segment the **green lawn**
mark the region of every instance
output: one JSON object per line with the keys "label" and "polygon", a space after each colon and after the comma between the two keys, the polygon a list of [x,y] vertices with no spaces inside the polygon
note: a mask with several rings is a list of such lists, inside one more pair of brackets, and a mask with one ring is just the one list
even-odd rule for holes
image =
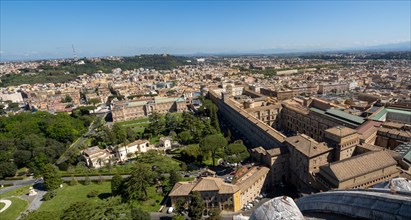
{"label": "green lawn", "polygon": [[181,154],[181,153],[184,149],[185,145],[184,147],[176,148],[171,150],[171,154],[176,154],[177,155]]}
{"label": "green lawn", "polygon": [[147,190],[148,197],[151,198],[146,201],[136,201],[135,204],[143,210],[149,212],[157,212],[160,208],[160,202],[162,201],[163,197],[163,196],[157,193],[155,187],[148,187]]}
{"label": "green lawn", "polygon": [[0,211],[5,205],[5,203],[0,203]]}
{"label": "green lawn", "polygon": [[[49,201],[45,201],[42,205],[38,210],[40,213],[41,211],[48,212],[57,213],[56,217],[59,216],[63,210],[69,208],[70,204],[76,202],[89,200],[93,200],[97,201],[107,197],[111,195],[111,182],[105,182],[100,185],[93,183],[89,185],[82,185],[80,184],[73,186],[64,185],[64,187],[57,190],[57,196]],[[146,211],[158,211],[160,207],[160,203],[164,197],[157,193],[155,187],[149,187],[147,190],[148,196],[151,198],[146,201],[135,201],[136,205],[140,207]],[[101,198],[97,197],[93,198],[87,198],[87,194],[93,190],[97,190]]]}
{"label": "green lawn", "polygon": [[123,165],[114,165],[111,170],[111,172],[109,169],[105,167],[98,169],[93,169],[85,168],[83,171],[79,170],[78,172],[72,173],[71,173],[67,171],[58,171],[62,176],[69,177],[72,175],[77,176],[82,176],[86,175],[93,176],[98,176],[99,174],[104,175],[113,175],[117,173],[122,174],[127,174],[131,172],[131,168],[133,167],[133,164],[127,164]]}
{"label": "green lawn", "polygon": [[133,128],[131,129],[136,128],[144,128],[149,126],[149,122],[145,123],[137,123],[122,125],[120,126],[127,128]]}
{"label": "green lawn", "polygon": [[32,186],[28,185],[30,186],[27,186],[13,190],[0,194],[0,198],[2,199],[12,196],[21,196],[27,194],[29,192],[29,188]]}
{"label": "green lawn", "polygon": [[159,136],[155,136],[149,139],[150,144],[156,144],[154,145],[159,144],[159,141],[160,137]]}
{"label": "green lawn", "polygon": [[140,134],[144,133],[146,127],[149,126],[149,119],[147,118],[141,118],[143,119],[130,120],[132,121],[119,122],[117,123],[126,128],[130,128],[135,132]]}
{"label": "green lawn", "polygon": [[[18,216],[27,208],[28,204],[28,202],[24,200],[18,198],[14,198],[8,198],[12,203],[10,207],[6,210],[4,212],[0,213],[0,219],[5,220],[12,220],[17,219]],[[1,203],[1,204],[5,205],[2,203]]]}
{"label": "green lawn", "polygon": [[192,176],[188,177],[182,177],[181,182],[187,182],[195,180],[195,177],[190,177]]}
{"label": "green lawn", "polygon": [[[142,118],[128,121],[120,122],[116,122],[120,125],[126,127],[147,127],[149,124],[149,118],[148,117],[146,118]],[[183,118],[182,117],[182,113],[170,113],[175,116],[179,119]],[[162,116],[164,119],[165,115],[165,114],[163,114]]]}
{"label": "green lawn", "polygon": [[19,169],[18,168],[17,175],[19,176],[23,176],[27,174],[29,170],[28,168],[24,167]]}
{"label": "green lawn", "polygon": [[118,122],[119,125],[125,126],[129,126],[135,124],[141,123],[146,124],[144,123],[149,123],[149,118],[140,118],[142,119],[129,120],[131,121]]}
{"label": "green lawn", "polygon": [[[100,185],[93,183],[89,185],[84,185],[80,184],[73,186],[69,186],[65,184],[63,188],[57,189],[57,196],[49,201],[45,201],[37,211],[42,211],[58,213],[60,214],[63,210],[68,208],[72,203],[77,202],[88,200],[101,200],[102,198],[106,198],[111,195],[111,182],[104,182]],[[99,193],[99,197],[91,198],[87,198],[87,194],[93,190],[97,190]]]}
{"label": "green lawn", "polygon": [[144,133],[145,129],[145,127],[133,127],[132,130],[137,133]]}
{"label": "green lawn", "polygon": [[[141,118],[139,119],[122,122],[116,122],[120,125],[126,128],[130,128],[135,132],[139,134],[143,134],[145,130],[149,125],[150,124],[148,116],[147,118]],[[177,118],[181,120],[182,116],[182,113],[173,113],[171,114],[177,117]],[[158,144],[158,141],[156,140],[152,141],[149,142],[152,144]],[[164,120],[165,114],[162,115],[162,116]]]}
{"label": "green lawn", "polygon": [[[213,161],[211,157],[208,158],[204,160],[203,159],[203,164],[207,166],[211,166],[213,165]],[[223,158],[220,158],[216,157],[215,159],[215,163],[217,166],[218,161]]]}

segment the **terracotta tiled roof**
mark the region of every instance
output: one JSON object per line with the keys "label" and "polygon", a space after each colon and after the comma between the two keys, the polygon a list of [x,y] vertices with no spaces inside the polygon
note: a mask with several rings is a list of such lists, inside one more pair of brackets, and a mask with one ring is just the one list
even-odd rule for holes
{"label": "terracotta tiled roof", "polygon": [[304,134],[300,134],[300,135],[289,137],[286,139],[286,143],[287,143],[292,146],[303,154],[310,158],[324,153],[332,150],[333,149],[329,147],[323,142],[319,143],[317,142],[313,139]]}
{"label": "terracotta tiled roof", "polygon": [[251,150],[252,152],[256,152],[260,154],[266,155],[267,152],[266,151],[263,147],[260,146],[252,149]]}
{"label": "terracotta tiled roof", "polygon": [[179,182],[175,184],[173,188],[169,194],[169,196],[188,196],[191,192],[193,188],[195,185],[195,183],[191,182]]}
{"label": "terracotta tiled roof", "polygon": [[198,182],[192,190],[195,191],[218,191],[220,195],[221,194],[226,194],[233,193],[239,190],[240,189],[236,186],[231,184],[225,183],[224,183],[223,179],[219,178],[211,177],[202,177]]}
{"label": "terracotta tiled roof", "polygon": [[381,127],[379,128],[378,129],[378,133],[381,134],[386,134],[398,136],[405,138],[411,138],[411,132],[409,131],[405,131],[394,129],[387,128]]}
{"label": "terracotta tiled roof", "polygon": [[253,167],[246,173],[236,181],[236,186],[237,186],[242,190],[240,191],[245,191],[259,179],[267,174],[270,170],[269,168],[261,166],[262,167]]}
{"label": "terracotta tiled roof", "polygon": [[337,126],[330,128],[324,131],[333,134],[337,136],[344,137],[353,134],[357,133],[356,132],[356,130],[343,126]]}
{"label": "terracotta tiled roof", "polygon": [[388,152],[384,151],[373,151],[362,154],[349,158],[339,161],[331,163],[320,168],[331,174],[333,174],[337,180],[342,181],[350,179],[356,177],[361,176],[368,173],[391,166],[396,165],[396,161],[392,158]]}
{"label": "terracotta tiled roof", "polygon": [[147,140],[137,140],[127,145],[127,147],[131,147],[131,146],[143,144],[148,143],[150,142]]}
{"label": "terracotta tiled roof", "polygon": [[363,148],[369,151],[380,151],[384,150],[384,148],[376,145],[365,143],[362,144],[357,147]]}
{"label": "terracotta tiled roof", "polygon": [[223,179],[219,178],[211,177],[204,177],[195,182],[180,182],[175,185],[169,195],[170,196],[188,196],[191,192],[192,191],[218,191],[218,194],[232,194],[238,191],[239,187],[235,185],[227,183],[224,182]]}
{"label": "terracotta tiled roof", "polygon": [[366,122],[357,129],[357,130],[359,134],[363,134],[367,132],[367,131],[371,129],[375,129],[377,127],[381,125],[381,122],[379,122],[370,120]]}

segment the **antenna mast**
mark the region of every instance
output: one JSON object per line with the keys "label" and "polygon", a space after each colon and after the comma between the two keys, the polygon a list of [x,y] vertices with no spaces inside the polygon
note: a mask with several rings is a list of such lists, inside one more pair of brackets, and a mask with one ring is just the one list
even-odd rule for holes
{"label": "antenna mast", "polygon": [[77,61],[78,60],[77,57],[76,51],[73,44],[72,43],[73,57],[74,61]]}

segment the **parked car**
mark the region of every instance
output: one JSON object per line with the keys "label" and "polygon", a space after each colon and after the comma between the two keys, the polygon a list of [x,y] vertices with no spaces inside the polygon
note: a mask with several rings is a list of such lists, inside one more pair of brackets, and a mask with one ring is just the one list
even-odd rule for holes
{"label": "parked car", "polygon": [[173,207],[169,207],[167,210],[168,215],[169,214],[173,212],[174,210],[174,208]]}
{"label": "parked car", "polygon": [[232,177],[226,177],[225,180],[225,182],[231,183],[233,179]]}

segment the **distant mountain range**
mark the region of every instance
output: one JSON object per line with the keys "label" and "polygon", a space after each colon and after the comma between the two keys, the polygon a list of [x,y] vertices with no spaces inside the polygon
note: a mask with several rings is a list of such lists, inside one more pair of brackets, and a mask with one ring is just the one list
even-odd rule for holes
{"label": "distant mountain range", "polygon": [[[172,55],[181,56],[193,57],[210,56],[230,56],[253,55],[255,56],[260,55],[277,55],[290,56],[299,55],[307,53],[337,53],[360,52],[393,52],[406,51],[411,52],[411,41],[406,41],[408,42],[404,42],[389,44],[384,44],[371,46],[357,47],[337,49],[329,48],[320,48],[322,49],[314,48],[274,48],[257,50],[245,51],[238,51],[216,52],[209,52],[187,53],[179,53],[175,54],[171,53]],[[62,57],[55,57],[41,56],[31,57],[31,59],[25,58],[7,58],[3,56],[0,56],[0,62],[9,61],[37,60],[58,59],[65,59]],[[67,55],[66,59],[71,59],[71,57]],[[125,55],[128,56],[135,56],[133,55]],[[99,57],[98,55],[93,57]]]}
{"label": "distant mountain range", "polygon": [[411,41],[406,41],[408,42],[404,42],[392,44],[385,44],[381,45],[371,46],[360,48],[354,48],[351,50],[356,50],[375,51],[411,51]]}
{"label": "distant mountain range", "polygon": [[330,48],[320,49],[311,48],[307,49],[297,49],[281,48],[277,48],[258,50],[253,51],[235,52],[209,53],[202,53],[190,54],[196,56],[219,55],[260,55],[279,54],[283,54],[306,53],[311,53],[316,52],[314,53],[329,52],[390,52],[407,51],[411,52],[411,41],[406,42],[397,43],[391,44],[386,44],[370,46],[362,47],[357,47],[341,49],[334,49]]}

